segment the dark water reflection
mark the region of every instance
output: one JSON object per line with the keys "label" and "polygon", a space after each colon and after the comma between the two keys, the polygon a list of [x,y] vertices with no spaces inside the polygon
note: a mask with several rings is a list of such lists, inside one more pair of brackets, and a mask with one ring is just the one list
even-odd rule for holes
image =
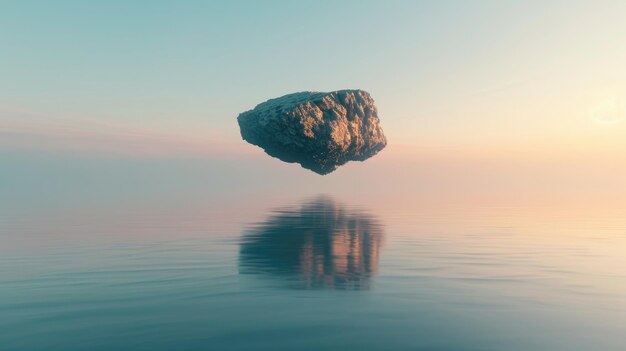
{"label": "dark water reflection", "polygon": [[288,281],[290,286],[295,288],[312,289],[327,288],[331,289],[354,290],[368,289],[370,285],[370,278],[377,270],[379,255],[383,237],[383,226],[372,214],[348,208],[329,197],[324,196],[306,201],[295,207],[272,211],[265,221],[252,226],[244,233],[239,256],[239,269],[241,274],[256,274],[282,278]]}

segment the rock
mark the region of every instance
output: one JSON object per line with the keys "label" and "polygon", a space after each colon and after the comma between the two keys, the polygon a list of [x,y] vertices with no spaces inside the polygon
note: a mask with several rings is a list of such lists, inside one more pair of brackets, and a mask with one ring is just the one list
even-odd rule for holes
{"label": "rock", "polygon": [[266,153],[285,162],[296,163],[319,174],[328,174],[349,161],[363,161],[373,156],[386,146],[386,139],[380,126],[374,101],[367,92],[360,90],[342,90],[327,93],[319,92],[300,92],[269,100],[258,105],[252,110],[241,113],[237,118],[243,139],[264,149]]}

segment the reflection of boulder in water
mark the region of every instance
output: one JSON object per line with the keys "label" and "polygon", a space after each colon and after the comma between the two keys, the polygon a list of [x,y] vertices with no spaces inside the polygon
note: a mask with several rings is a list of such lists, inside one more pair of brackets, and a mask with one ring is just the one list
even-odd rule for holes
{"label": "reflection of boulder in water", "polygon": [[240,274],[268,274],[285,277],[297,282],[296,287],[311,288],[365,289],[369,287],[369,278],[377,269],[379,251],[383,237],[382,227],[374,217],[365,213],[348,209],[336,203],[329,197],[320,197],[315,200],[303,203],[300,208],[284,209],[273,212],[265,221],[254,226],[244,234],[243,241],[240,248]]}

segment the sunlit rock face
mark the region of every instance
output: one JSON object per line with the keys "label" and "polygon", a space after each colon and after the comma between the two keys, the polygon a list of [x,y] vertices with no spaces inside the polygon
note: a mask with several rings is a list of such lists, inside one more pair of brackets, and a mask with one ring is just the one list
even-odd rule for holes
{"label": "sunlit rock face", "polygon": [[252,227],[244,234],[240,250],[240,274],[259,274],[282,278],[295,288],[322,288],[356,290],[370,288],[369,279],[376,272],[383,235],[383,227],[374,217],[363,212],[348,209],[338,204],[328,197],[322,197],[303,203],[300,207],[277,210],[263,222]]}
{"label": "sunlit rock face", "polygon": [[241,113],[238,118],[242,138],[248,142],[264,149],[266,153],[285,162],[296,163],[319,174],[328,174],[349,161],[363,161],[373,156],[385,147],[387,142],[380,125],[375,104],[369,93],[361,90],[342,90],[328,93],[316,92],[300,92],[269,100],[256,106],[253,110]]}

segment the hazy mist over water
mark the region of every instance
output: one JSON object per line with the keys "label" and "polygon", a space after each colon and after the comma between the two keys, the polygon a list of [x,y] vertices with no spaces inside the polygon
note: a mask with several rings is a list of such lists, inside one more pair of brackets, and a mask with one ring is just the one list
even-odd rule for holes
{"label": "hazy mist over water", "polygon": [[[407,349],[464,350],[622,350],[626,310],[625,208],[618,192],[590,192],[576,187],[567,195],[565,183],[540,193],[509,190],[506,184],[520,182],[509,175],[489,175],[505,183],[488,184],[475,181],[465,191],[446,171],[438,177],[422,172],[384,177],[368,163],[350,165],[330,176],[307,175],[296,164],[278,168],[278,160],[240,162],[183,158],[89,158],[71,155],[5,157],[1,219],[0,223],[0,328],[0,346],[12,350],[144,350],[343,349],[356,347],[366,350]],[[363,187],[365,180],[377,186]]]}

